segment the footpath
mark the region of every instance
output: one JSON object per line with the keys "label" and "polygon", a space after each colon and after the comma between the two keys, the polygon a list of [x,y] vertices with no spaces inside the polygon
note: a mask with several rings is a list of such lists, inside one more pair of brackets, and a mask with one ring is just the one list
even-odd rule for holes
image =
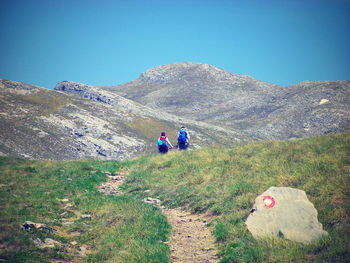
{"label": "footpath", "polygon": [[[219,261],[218,254],[215,243],[215,238],[211,235],[211,230],[208,226],[212,219],[210,216],[203,214],[191,214],[190,212],[184,211],[178,208],[174,209],[166,208],[160,205],[160,200],[152,198],[146,198],[142,201],[159,207],[164,215],[166,215],[168,221],[172,227],[171,235],[167,244],[169,245],[171,252],[170,258],[173,263],[214,263]],[[99,191],[105,194],[112,195],[121,195],[122,193],[120,187],[124,182],[126,177],[127,171],[123,170],[116,174],[106,173],[108,176],[108,181],[98,186]]]}

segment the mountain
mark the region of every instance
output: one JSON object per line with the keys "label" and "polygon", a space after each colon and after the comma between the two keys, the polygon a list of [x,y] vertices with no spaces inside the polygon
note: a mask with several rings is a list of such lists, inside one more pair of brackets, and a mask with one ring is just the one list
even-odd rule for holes
{"label": "mountain", "polygon": [[186,62],[159,66],[145,71],[135,80],[122,85],[109,87],[99,87],[104,90],[115,93],[151,108],[186,118],[209,123],[238,131],[242,135],[259,139],[284,139],[314,136],[332,132],[345,131],[350,128],[350,81],[308,81],[286,87],[256,80],[249,76],[230,73],[211,65],[198,63],[190,63]]}
{"label": "mountain", "polygon": [[143,154],[156,152],[155,141],[161,131],[166,131],[171,141],[175,144],[177,131],[183,124],[190,130],[192,148],[215,144],[225,145],[243,141],[267,139],[275,140],[317,136],[321,134],[346,131],[350,129],[350,81],[309,81],[286,87],[260,81],[248,76],[231,73],[207,64],[195,63],[175,63],[156,67],[143,72],[139,78],[123,85],[107,87],[95,87],[80,83],[68,81],[58,83],[54,91],[14,81],[0,80],[0,155],[20,156],[32,159],[53,159],[66,160],[86,158],[115,159],[121,160]]}
{"label": "mountain", "polygon": [[61,82],[56,86],[56,90],[50,90],[18,82],[0,79],[0,155],[18,156],[33,159],[49,159],[66,160],[86,158],[113,159],[120,160],[147,153],[155,152],[156,147],[155,142],[161,131],[167,131],[169,138],[175,143],[177,131],[181,125],[187,125],[191,132],[192,147],[198,147],[215,143],[224,143],[231,139],[239,141],[244,138],[230,130],[199,122],[177,117],[167,113],[151,109],[113,93],[75,82]]}

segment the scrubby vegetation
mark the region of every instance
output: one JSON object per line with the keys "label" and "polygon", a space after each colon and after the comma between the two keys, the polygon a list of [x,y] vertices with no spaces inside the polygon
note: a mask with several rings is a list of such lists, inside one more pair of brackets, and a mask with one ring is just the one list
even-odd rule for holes
{"label": "scrubby vegetation", "polygon": [[[170,227],[158,209],[140,202],[141,198],[150,196],[161,199],[165,206],[189,209],[196,213],[206,212],[216,216],[211,224],[220,250],[221,262],[348,262],[350,255],[350,225],[349,221],[350,201],[350,133],[341,133],[314,138],[289,141],[270,141],[219,148],[209,148],[184,152],[171,152],[166,155],[150,155],[124,162],[87,160],[71,162],[28,161],[0,157],[0,203],[2,208],[0,218],[0,258],[12,262],[47,262],[53,259],[66,259],[73,258],[88,262],[169,262],[169,249],[165,243]],[[277,237],[258,241],[254,240],[244,224],[255,198],[271,186],[288,186],[304,190],[318,211],[318,217],[329,236],[308,245],[303,245]],[[95,186],[106,180],[105,171],[116,172],[122,168],[130,171],[123,188],[126,194],[119,196],[106,196],[98,192]],[[53,232],[41,231],[23,231],[18,228],[27,220],[44,223],[58,230]],[[44,239],[49,237],[59,241],[64,245],[59,248],[38,249],[33,242],[36,238]],[[78,248],[85,244],[89,249],[86,258],[81,258],[75,254],[74,246]],[[92,214],[92,221],[87,221],[80,218],[80,214]],[[62,199],[68,199],[73,207],[65,209]],[[63,218],[73,223],[65,225]],[[77,245],[71,245],[71,241],[76,241]],[[70,235],[77,231],[80,235]]]}

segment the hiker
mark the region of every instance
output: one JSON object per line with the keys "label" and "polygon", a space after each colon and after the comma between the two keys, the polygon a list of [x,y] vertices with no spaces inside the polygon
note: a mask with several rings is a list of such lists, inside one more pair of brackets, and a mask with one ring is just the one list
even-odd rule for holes
{"label": "hiker", "polygon": [[172,144],[171,143],[167,137],[166,138],[166,134],[165,132],[161,132],[161,136],[159,137],[157,143],[158,141],[158,147],[159,153],[166,154],[168,152],[169,148],[173,148]]}
{"label": "hiker", "polygon": [[182,126],[179,131],[178,134],[178,146],[179,150],[186,150],[188,148],[189,144],[189,140],[190,138],[189,133],[184,126]]}

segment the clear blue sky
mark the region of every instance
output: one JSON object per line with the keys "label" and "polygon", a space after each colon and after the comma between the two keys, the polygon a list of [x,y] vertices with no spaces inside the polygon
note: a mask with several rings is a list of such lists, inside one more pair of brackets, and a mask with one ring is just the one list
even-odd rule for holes
{"label": "clear blue sky", "polygon": [[0,0],[0,78],[20,81],[52,89],[58,81],[69,80],[94,85],[112,85],[124,83],[135,79],[142,72],[152,67],[164,64],[186,61],[208,63],[234,73],[247,74],[257,79],[283,85],[293,84],[306,80],[350,80],[350,0],[344,0],[100,0]]}

